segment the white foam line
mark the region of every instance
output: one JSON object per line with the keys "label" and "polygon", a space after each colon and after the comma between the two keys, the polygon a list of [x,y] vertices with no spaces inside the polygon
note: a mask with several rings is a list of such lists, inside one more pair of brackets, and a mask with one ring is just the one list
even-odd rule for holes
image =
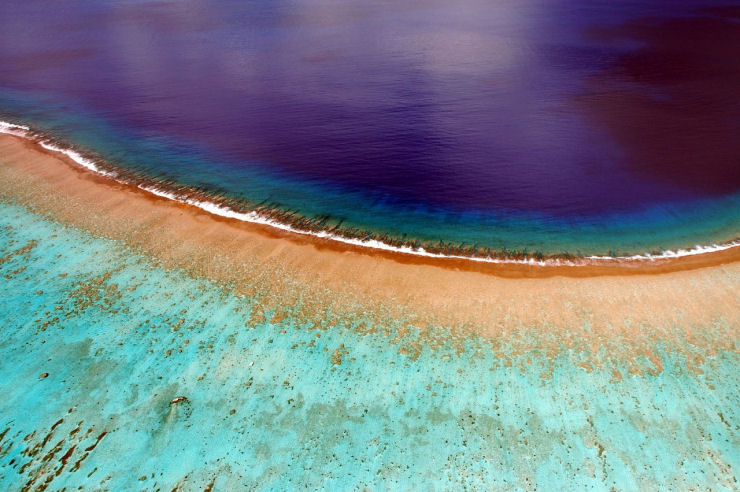
{"label": "white foam line", "polygon": [[[265,225],[298,234],[307,235],[336,241],[351,245],[427,257],[445,259],[459,259],[479,262],[496,263],[508,263],[545,266],[550,265],[560,265],[583,266],[589,263],[566,260],[554,259],[545,260],[481,257],[451,255],[429,252],[421,248],[414,248],[407,246],[396,247],[377,240],[364,240],[348,238],[325,231],[316,232],[299,229],[264,216],[255,211],[246,212],[238,212],[213,202],[196,200],[182,197],[175,194],[152,187],[137,185],[141,189],[158,196],[199,208],[212,214],[241,221]],[[668,250],[658,255],[649,254],[626,256],[586,256],[584,260],[612,261],[617,260],[651,260],[689,256],[724,250],[740,246],[740,241],[718,245],[698,246],[690,250],[682,249],[676,251]]]}
{"label": "white foam line", "polygon": [[94,172],[109,177],[115,177],[117,174],[99,168],[92,160],[87,159],[74,150],[61,148],[55,145],[42,141],[37,142],[44,148],[51,151],[55,151],[64,154],[78,164]]}
{"label": "white foam line", "polygon": [[[86,158],[78,152],[71,149],[67,149],[59,147],[48,141],[38,139],[37,142],[44,149],[61,153],[67,156],[78,164],[96,173],[110,177],[115,177],[115,173],[104,170],[100,168],[91,160]],[[35,140],[31,134],[30,127],[11,123],[0,120],[0,133],[5,133],[26,138],[31,140]]]}
{"label": "white foam line", "polygon": [[653,255],[649,253],[638,255],[616,257],[608,256],[587,256],[586,259],[599,260],[651,260],[669,258],[677,258],[697,255],[727,250],[735,247],[740,246],[740,240],[736,240],[728,243],[705,245],[696,245],[690,249],[667,250],[663,251],[658,255]]}
{"label": "white foam line", "polygon": [[[589,266],[594,261],[648,261],[697,255],[726,250],[740,246],[740,240],[722,244],[698,245],[691,249],[667,250],[658,255],[648,253],[629,256],[587,256],[578,261],[557,259],[535,260],[534,258],[524,259],[489,257],[477,257],[457,255],[448,255],[426,251],[424,248],[413,248],[409,246],[394,246],[374,239],[368,240],[349,238],[323,230],[317,232],[300,229],[264,216],[256,211],[240,212],[213,202],[192,199],[152,187],[139,184],[138,188],[154,195],[198,208],[214,215],[246,222],[259,224],[302,235],[317,237],[355,246],[424,257],[442,259],[453,259],[496,264],[516,264],[538,266]],[[62,148],[48,142],[34,138],[29,127],[0,120],[0,132],[34,140],[45,149],[62,153],[78,164],[96,173],[115,179],[116,174],[102,169],[93,162],[74,150]]]}
{"label": "white foam line", "polygon": [[23,125],[19,125],[7,122],[0,120],[0,133],[4,133],[28,138],[29,127]]}
{"label": "white foam line", "polygon": [[356,246],[427,257],[453,259],[459,259],[482,262],[499,263],[516,263],[536,265],[556,264],[561,264],[560,260],[538,260],[530,259],[526,260],[495,258],[486,258],[440,254],[429,252],[421,248],[414,248],[407,246],[396,247],[377,240],[364,240],[349,238],[326,231],[306,231],[264,216],[255,211],[246,212],[238,212],[213,202],[203,201],[180,197],[175,194],[139,184],[138,188],[158,196],[199,208],[212,214],[227,218],[264,225],[293,233],[327,239]]}

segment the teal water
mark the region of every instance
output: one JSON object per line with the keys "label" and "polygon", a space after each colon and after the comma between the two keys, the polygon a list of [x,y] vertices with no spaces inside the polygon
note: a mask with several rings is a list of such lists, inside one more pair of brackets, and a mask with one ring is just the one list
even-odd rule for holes
{"label": "teal water", "polygon": [[[277,322],[246,323],[261,297],[239,297],[224,287],[161,267],[112,240],[97,238],[33,214],[16,205],[0,202],[0,483],[1,489],[170,490],[177,485],[184,490],[286,489],[373,490],[402,489],[617,490],[688,489],[736,490],[740,456],[740,360],[736,351],[707,355],[699,373],[685,371],[680,349],[655,345],[665,370],[613,380],[612,370],[619,361],[589,372],[577,366],[584,354],[564,350],[551,362],[534,351],[515,357],[511,368],[481,338],[466,338],[461,352],[445,343],[444,328],[440,328],[441,345],[409,357],[398,347],[417,344],[415,329],[394,340],[381,332],[364,334],[349,323],[320,330],[291,315]],[[169,403],[180,395],[187,401]],[[398,319],[398,329],[409,321]]]}

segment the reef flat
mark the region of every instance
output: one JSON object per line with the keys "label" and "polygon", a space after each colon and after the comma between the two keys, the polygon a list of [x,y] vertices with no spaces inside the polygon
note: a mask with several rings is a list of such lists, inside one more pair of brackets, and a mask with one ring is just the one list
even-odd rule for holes
{"label": "reef flat", "polygon": [[480,271],[340,248],[251,224],[235,223],[171,201],[154,198],[78,168],[17,138],[0,138],[0,277],[2,401],[0,405],[0,483],[5,489],[61,488],[213,490],[311,488],[369,489],[456,488],[736,489],[740,454],[740,377],[738,290],[740,269],[733,249],[703,259],[685,258],[641,270],[643,262],[609,271],[555,269],[547,273],[522,266]]}

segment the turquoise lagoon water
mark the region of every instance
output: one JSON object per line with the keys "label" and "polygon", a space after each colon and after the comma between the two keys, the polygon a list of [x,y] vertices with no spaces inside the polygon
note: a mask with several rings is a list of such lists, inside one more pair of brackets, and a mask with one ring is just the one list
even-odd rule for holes
{"label": "turquoise lagoon water", "polygon": [[[362,335],[346,324],[319,331],[297,318],[244,325],[261,298],[237,296],[223,287],[157,265],[113,240],[97,238],[33,214],[16,205],[0,202],[0,318],[3,332],[0,351],[0,488],[11,491],[23,488],[137,490],[204,490],[325,488],[330,490],[441,489],[696,489],[736,490],[740,456],[740,361],[736,352],[708,356],[699,373],[685,371],[678,351],[656,346],[666,370],[614,380],[609,365],[588,372],[578,367],[579,353],[564,351],[551,362],[530,352],[508,368],[484,340],[470,337],[459,354],[451,347],[423,348],[416,358],[404,355],[398,345],[414,342],[414,329],[399,342],[379,333]],[[188,400],[171,404],[180,395]]]}

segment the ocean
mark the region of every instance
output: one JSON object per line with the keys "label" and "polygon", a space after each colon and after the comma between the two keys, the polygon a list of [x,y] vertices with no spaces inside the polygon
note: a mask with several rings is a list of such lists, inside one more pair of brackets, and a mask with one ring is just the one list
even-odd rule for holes
{"label": "ocean", "polygon": [[740,182],[736,50],[740,41],[737,9],[723,3],[687,2],[573,2],[555,8],[538,2],[426,1],[375,4],[310,0],[283,4],[220,2],[217,8],[201,2],[130,2],[108,6],[85,0],[49,10],[45,2],[29,1],[0,17],[0,116],[7,121],[31,127],[169,192],[187,186],[206,198],[245,211],[256,210],[299,228],[446,254],[488,256],[628,256],[733,242],[740,231]]}

